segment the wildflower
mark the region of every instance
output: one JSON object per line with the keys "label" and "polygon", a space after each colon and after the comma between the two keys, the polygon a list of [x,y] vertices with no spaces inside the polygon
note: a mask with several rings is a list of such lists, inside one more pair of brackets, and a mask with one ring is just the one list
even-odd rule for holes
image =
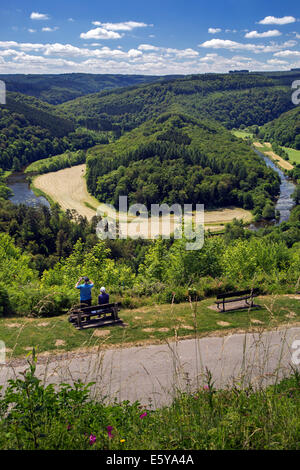
{"label": "wildflower", "polygon": [[208,385],[204,385],[203,390],[208,391],[209,390],[209,386]]}
{"label": "wildflower", "polygon": [[71,430],[71,426],[72,425],[68,424],[67,429],[67,431],[70,431]]}
{"label": "wildflower", "polygon": [[96,442],[96,436],[92,434],[91,434],[89,438],[89,444],[92,445]]}
{"label": "wildflower", "polygon": [[112,433],[113,427],[111,426],[107,426],[108,437],[111,438],[115,437],[114,436]]}
{"label": "wildflower", "polygon": [[120,439],[120,443],[124,443],[125,441],[125,439]]}
{"label": "wildflower", "polygon": [[147,416],[147,412],[145,412],[138,417],[141,419],[142,419]]}

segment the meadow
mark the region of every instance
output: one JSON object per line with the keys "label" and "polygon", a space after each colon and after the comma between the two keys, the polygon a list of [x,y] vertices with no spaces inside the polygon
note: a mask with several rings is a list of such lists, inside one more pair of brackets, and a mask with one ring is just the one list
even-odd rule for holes
{"label": "meadow", "polygon": [[41,353],[48,353],[59,354],[72,351],[96,351],[100,344],[102,348],[127,347],[131,346],[163,343],[167,340],[194,338],[210,335],[224,335],[238,331],[252,331],[276,328],[283,325],[296,325],[300,320],[299,296],[289,294],[287,295],[277,295],[261,296],[254,300],[257,308],[230,311],[222,313],[217,310],[214,303],[215,298],[210,298],[197,302],[188,302],[176,304],[152,305],[129,309],[122,308],[119,315],[123,323],[119,325],[77,330],[68,320],[68,314],[53,317],[41,318],[8,317],[0,318],[0,338],[6,343],[8,360],[25,355],[34,347]]}

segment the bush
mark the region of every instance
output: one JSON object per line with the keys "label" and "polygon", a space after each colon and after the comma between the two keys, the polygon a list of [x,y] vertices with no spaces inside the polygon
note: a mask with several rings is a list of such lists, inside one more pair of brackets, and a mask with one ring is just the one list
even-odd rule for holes
{"label": "bush", "polygon": [[22,373],[22,378],[8,381],[8,387],[0,398],[0,449],[5,450],[11,449],[26,450],[138,450],[142,449],[161,450],[177,450],[181,449],[200,450],[256,450],[261,449],[284,450],[299,449],[300,409],[300,373],[294,368],[292,377],[283,379],[280,383],[263,389],[243,388],[238,384],[231,389],[217,390],[214,386],[211,373],[207,370],[205,378],[206,384],[189,393],[179,392],[171,404],[160,409],[148,409],[136,402],[132,403],[125,401],[106,405],[100,400],[95,401],[90,398],[90,388],[94,383],[85,384],[77,380],[73,385],[61,384],[56,388],[51,384],[46,387],[36,375],[36,358],[33,351],[33,360],[28,360],[29,369]]}
{"label": "bush", "polygon": [[10,293],[9,297],[12,309],[15,314],[22,316],[26,316],[49,317],[59,315],[66,312],[72,305],[76,301],[74,296],[71,296],[66,293],[54,292],[47,289],[42,289],[35,285],[29,285],[23,286],[18,290],[15,290]]}
{"label": "bush", "polygon": [[9,296],[7,291],[3,284],[0,284],[0,317],[2,316],[9,315],[11,312],[11,307],[9,299]]}

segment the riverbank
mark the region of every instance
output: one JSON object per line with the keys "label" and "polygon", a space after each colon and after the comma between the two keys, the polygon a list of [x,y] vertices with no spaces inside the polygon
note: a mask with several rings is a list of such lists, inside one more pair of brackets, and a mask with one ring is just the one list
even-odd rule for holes
{"label": "riverbank", "polygon": [[271,150],[273,148],[272,147],[271,143],[267,142],[262,143],[255,141],[257,142],[253,142],[253,145],[272,160],[274,161],[274,163],[284,170],[291,170],[295,167],[294,166],[286,160],[281,157]]}

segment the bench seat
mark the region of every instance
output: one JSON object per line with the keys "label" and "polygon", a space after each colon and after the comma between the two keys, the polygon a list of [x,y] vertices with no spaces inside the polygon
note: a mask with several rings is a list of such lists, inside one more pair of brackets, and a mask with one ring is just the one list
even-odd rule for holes
{"label": "bench seat", "polygon": [[86,307],[78,307],[73,309],[70,314],[69,321],[77,324],[77,328],[81,328],[83,323],[86,324],[91,318],[96,316],[98,318],[102,317],[106,318],[107,314],[111,314],[111,320],[114,322],[120,322],[118,315],[120,308],[120,304],[116,303],[111,303],[107,304],[97,305]]}
{"label": "bench seat", "polygon": [[[249,289],[247,290],[225,293],[217,295],[217,301],[214,302],[217,304],[218,309],[223,312],[226,311],[225,308],[225,304],[233,302],[241,301],[245,300],[245,306],[240,308],[244,308],[253,306],[253,298],[259,295],[259,289]],[[222,311],[219,306],[221,303],[223,306]],[[251,299],[250,303],[246,301],[248,301],[248,299]]]}

